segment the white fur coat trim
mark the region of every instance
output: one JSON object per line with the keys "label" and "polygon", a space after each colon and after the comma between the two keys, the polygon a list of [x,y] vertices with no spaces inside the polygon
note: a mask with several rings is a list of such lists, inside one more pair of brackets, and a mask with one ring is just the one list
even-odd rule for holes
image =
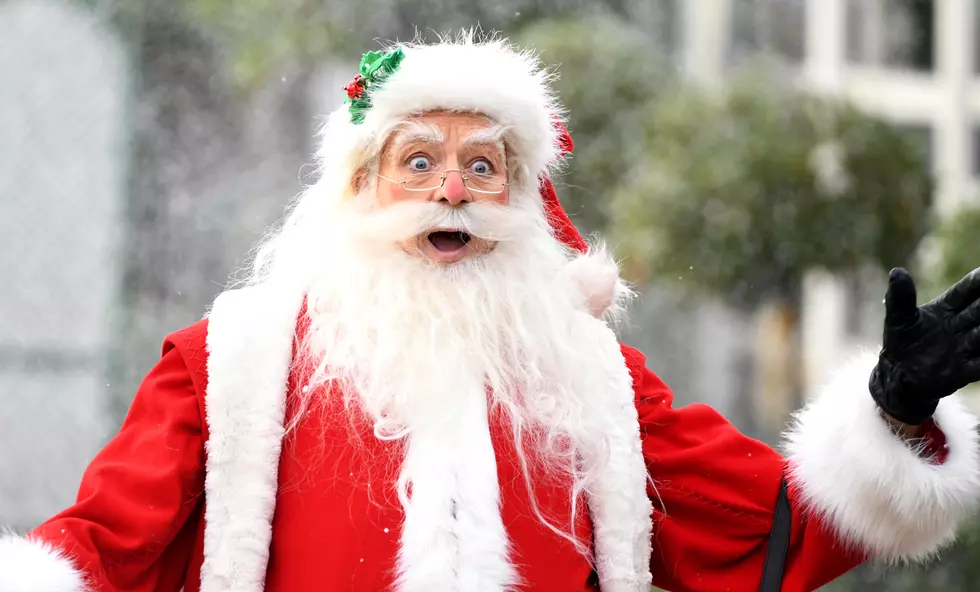
{"label": "white fur coat trim", "polygon": [[613,411],[609,424],[600,429],[609,436],[608,458],[601,464],[601,472],[586,493],[593,522],[596,567],[601,591],[606,592],[647,592],[653,583],[650,567],[653,505],[647,494],[647,470],[641,447],[640,430],[632,381],[617,338],[604,322],[583,314],[576,328],[576,342],[592,343],[600,353],[595,359],[596,369],[588,385],[596,401]]}
{"label": "white fur coat trim", "polygon": [[[202,592],[261,592],[264,584],[278,484],[278,465],[284,431],[285,397],[292,357],[295,328],[303,299],[303,290],[274,290],[267,286],[227,292],[217,299],[210,314],[208,338],[209,384],[205,402],[208,427],[204,564],[202,568]],[[520,576],[508,559],[509,542],[499,514],[499,487],[496,482],[496,462],[487,429],[485,407],[473,406],[459,427],[467,432],[466,462],[450,459],[445,465],[459,470],[432,476],[432,496],[418,498],[425,484],[413,481],[413,497],[429,506],[416,515],[424,520],[404,524],[399,555],[400,589],[407,591],[427,589],[453,581],[458,589],[493,592],[510,589]],[[597,484],[586,492],[595,532],[595,559],[603,592],[646,592],[652,579],[649,569],[652,506],[647,494],[647,481],[631,379],[616,338],[605,323],[583,314],[577,330],[601,350],[592,390],[617,410],[614,424],[605,428],[611,435],[611,460]],[[442,488],[468,503],[465,509],[458,508],[456,524],[449,524],[442,504],[449,497]],[[451,549],[431,546],[436,537],[447,532],[459,534],[466,543]],[[439,454],[437,443],[419,439],[417,454]],[[614,295],[616,286],[596,282],[583,284]]]}
{"label": "white fur coat trim", "polygon": [[410,437],[403,467],[412,475],[411,506],[406,512],[401,532],[396,589],[400,592],[427,592],[433,590],[468,592],[494,592],[509,589],[519,581],[517,571],[509,559],[509,541],[500,511],[500,492],[495,454],[489,428],[486,389],[480,381],[458,385],[458,397],[446,404],[437,417],[431,417],[425,426],[415,426]]}
{"label": "white fur coat trim", "polygon": [[83,575],[62,551],[42,541],[26,539],[0,533],[0,591],[7,592],[88,592]]}
{"label": "white fur coat trim", "polygon": [[954,539],[956,530],[977,508],[980,501],[980,455],[978,451],[977,420],[955,395],[941,400],[934,418],[947,437],[948,457],[944,464],[935,464],[923,458],[906,443],[891,432],[868,392],[868,379],[877,359],[876,354],[866,353],[843,368],[795,418],[795,424],[786,435],[786,449],[790,464],[790,480],[801,491],[806,510],[817,515],[835,529],[844,542],[858,547],[875,560],[886,563],[925,560]]}
{"label": "white fur coat trim", "polygon": [[278,467],[284,430],[285,396],[292,359],[295,328],[304,297],[301,291],[279,291],[264,286],[225,292],[215,301],[210,314],[207,340],[209,381],[205,401],[209,438],[206,449],[204,562],[201,571],[201,592],[259,592],[264,589],[278,486]]}

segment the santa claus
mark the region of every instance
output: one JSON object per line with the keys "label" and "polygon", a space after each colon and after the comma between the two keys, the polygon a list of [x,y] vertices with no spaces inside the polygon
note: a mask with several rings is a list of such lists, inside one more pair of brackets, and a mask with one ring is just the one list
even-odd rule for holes
{"label": "santa claus", "polygon": [[890,277],[883,349],[844,368],[799,414],[786,435],[785,455],[742,435],[708,406],[672,407],[672,395],[635,349],[619,344],[606,322],[628,295],[607,252],[587,246],[559,205],[548,177],[572,146],[562,124],[563,113],[536,58],[503,40],[462,38],[405,45],[366,54],[344,104],[323,127],[319,180],[297,199],[281,226],[260,245],[249,282],[219,295],[205,319],[166,338],[159,363],[147,374],[120,432],[89,465],[75,504],[24,536],[0,538],[0,590],[7,592],[145,591],[278,592],[365,590],[491,592],[507,590],[641,592],[652,586],[687,591],[812,590],[866,560],[890,563],[928,559],[949,542],[980,500],[980,463],[975,420],[953,392],[980,378],[980,272],[974,272],[937,300],[918,308],[912,280],[900,269]]}

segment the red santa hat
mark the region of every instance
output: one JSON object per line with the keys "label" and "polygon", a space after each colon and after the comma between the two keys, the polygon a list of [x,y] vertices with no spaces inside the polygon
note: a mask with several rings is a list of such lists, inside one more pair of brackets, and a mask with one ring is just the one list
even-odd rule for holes
{"label": "red santa hat", "polygon": [[[568,216],[559,201],[551,179],[547,176],[542,176],[542,180],[540,190],[545,209],[557,238],[571,248],[581,253],[588,253],[588,245]],[[559,130],[561,144],[564,153],[571,153],[574,145],[571,137],[564,125],[556,121],[555,126]]]}

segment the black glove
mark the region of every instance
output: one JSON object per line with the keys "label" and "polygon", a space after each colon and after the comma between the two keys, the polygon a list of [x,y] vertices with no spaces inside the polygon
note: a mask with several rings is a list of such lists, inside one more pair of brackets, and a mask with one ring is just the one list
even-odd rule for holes
{"label": "black glove", "polygon": [[980,381],[980,267],[932,301],[918,308],[914,281],[905,269],[897,268],[891,271],[885,301],[886,311],[883,336],[883,348],[870,380],[870,392],[881,409],[894,418],[907,424],[920,425],[934,414],[940,399],[953,393],[971,383]]}

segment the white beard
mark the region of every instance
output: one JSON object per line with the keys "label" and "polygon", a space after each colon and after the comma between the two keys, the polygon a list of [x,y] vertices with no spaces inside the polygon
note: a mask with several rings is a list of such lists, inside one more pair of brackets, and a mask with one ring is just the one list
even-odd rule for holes
{"label": "white beard", "polygon": [[[566,271],[571,254],[552,234],[536,194],[513,195],[509,207],[472,204],[456,209],[430,204],[407,204],[376,210],[354,204],[366,202],[361,197],[331,207],[319,229],[321,257],[308,291],[309,332],[299,351],[300,362],[315,367],[309,393],[339,391],[315,388],[330,381],[342,393],[351,412],[369,416],[378,438],[399,439],[423,430],[441,430],[458,419],[461,405],[473,404],[468,398],[484,398],[488,387],[490,405],[502,409],[514,427],[515,438],[534,441],[535,461],[572,474],[581,468],[576,447],[595,444],[594,416],[601,412],[582,389],[580,376],[594,367],[594,353],[587,343],[574,343],[571,330],[575,317],[587,314],[580,288]],[[436,266],[402,250],[397,243],[435,227],[465,228],[473,235],[498,241],[493,251],[448,267]]]}
{"label": "white beard", "polygon": [[[541,208],[531,196],[516,196],[508,207],[473,204],[459,209],[430,204],[407,204],[376,210],[348,205],[335,207],[332,220],[321,231],[327,248],[308,291],[309,333],[301,349],[302,360],[315,366],[311,387],[333,380],[353,406],[373,420],[377,437],[397,439],[423,426],[450,420],[464,384],[490,388],[492,404],[503,408],[518,427],[543,431],[553,444],[566,437],[574,441],[589,435],[589,427],[579,423],[593,411],[577,377],[592,366],[589,344],[572,342],[573,318],[587,313],[580,289],[566,273],[569,251],[552,235]],[[436,266],[402,250],[397,243],[435,227],[454,227],[497,241],[495,250],[448,267]]]}

